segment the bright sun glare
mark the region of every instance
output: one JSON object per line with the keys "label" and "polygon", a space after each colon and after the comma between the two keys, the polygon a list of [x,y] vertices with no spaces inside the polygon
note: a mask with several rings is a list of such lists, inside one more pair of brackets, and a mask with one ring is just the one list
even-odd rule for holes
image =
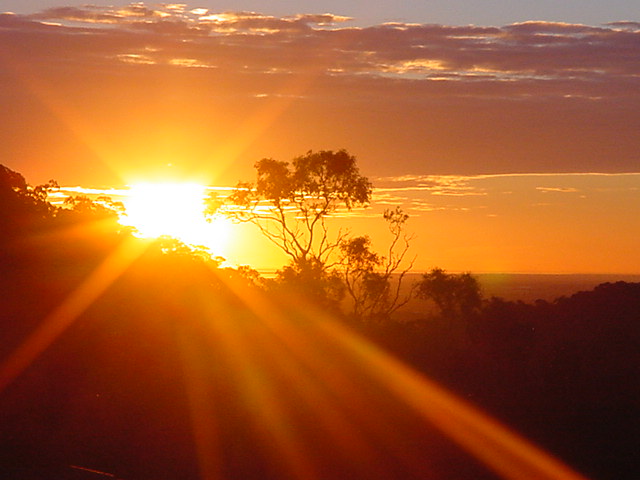
{"label": "bright sun glare", "polygon": [[193,245],[202,245],[210,248],[214,255],[224,256],[224,249],[229,237],[229,222],[223,218],[214,218],[208,222],[204,216],[206,187],[195,183],[139,183],[131,186],[125,202],[125,214],[121,220],[122,224],[134,227],[142,237],[153,238],[165,235],[173,237],[185,243]]}

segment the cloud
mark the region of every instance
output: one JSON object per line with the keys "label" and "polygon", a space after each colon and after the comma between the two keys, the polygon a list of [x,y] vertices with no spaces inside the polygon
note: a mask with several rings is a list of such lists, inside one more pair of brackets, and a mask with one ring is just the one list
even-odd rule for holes
{"label": "cloud", "polygon": [[617,22],[610,22],[605,25],[607,26],[622,29],[633,31],[640,31],[640,22],[628,21],[619,21]]}
{"label": "cloud", "polygon": [[[629,208],[640,200],[640,173],[627,174],[576,173],[534,174],[471,175],[467,176],[459,175],[407,175],[375,179],[373,183],[380,186],[374,190],[374,204],[399,205],[412,216],[441,212],[467,212],[485,216],[495,217],[518,212],[522,215],[530,207],[552,207],[558,211],[566,211],[567,205],[583,208],[582,202],[601,207],[612,201],[614,195]],[[540,201],[540,194],[544,194],[544,201]],[[505,194],[509,195],[507,200]]]}
{"label": "cloud", "polygon": [[[472,180],[478,177],[444,176],[405,176],[389,179],[380,179],[383,186],[374,189],[374,198],[377,203],[382,203],[396,204],[406,202],[417,195],[435,197],[479,197],[488,195],[485,188],[471,184]],[[444,209],[443,205],[435,208],[431,203],[427,203],[428,208],[420,207],[421,211]],[[415,198],[411,203],[411,208],[417,208]],[[401,186],[393,186],[393,183],[406,183]]]}
{"label": "cloud", "polygon": [[[188,43],[193,54],[186,57],[201,65],[212,65],[215,58],[228,59],[221,50],[233,51],[239,64],[269,63],[272,68],[303,71],[313,68],[327,74],[370,76],[418,82],[425,88],[437,90],[446,86],[457,91],[470,85],[478,92],[495,95],[497,88],[503,96],[516,98],[530,93],[599,99],[630,92],[630,86],[639,83],[640,65],[636,60],[640,50],[636,22],[618,22],[599,27],[551,22],[527,22],[497,27],[457,26],[391,23],[362,28],[343,26],[350,18],[326,13],[275,17],[253,12],[216,12],[200,8],[188,10],[181,4],[148,5],[139,2],[121,7],[88,5],[79,7],[56,7],[28,16],[5,18],[3,23],[21,21],[24,28],[33,28],[46,22],[62,22],[57,35],[72,35],[77,28],[92,27],[95,35],[114,37],[129,32],[144,31],[158,36],[146,38],[147,43],[162,45],[163,50],[180,49],[185,37],[206,37],[197,44]],[[308,62],[311,56],[318,58],[320,62]],[[114,52],[113,58],[119,54],[136,52]]]}
{"label": "cloud", "polygon": [[[404,192],[406,199],[415,194],[437,196],[479,196],[513,194],[513,191],[505,191],[501,186],[510,185],[531,191],[537,191],[543,193],[578,193],[600,191],[615,188],[619,191],[625,190],[631,192],[640,190],[640,173],[621,173],[617,174],[589,172],[583,173],[532,173],[510,174],[468,175],[405,175],[393,177],[379,177],[374,180],[374,184],[379,185],[375,190],[377,195],[386,195],[390,196]],[[546,186],[540,186],[541,182],[545,182]]]}
{"label": "cloud", "polygon": [[216,13],[204,8],[195,8],[188,11],[184,4],[164,4],[148,6],[141,2],[122,7],[100,6],[96,5],[70,6],[50,8],[38,13],[26,16],[26,18],[36,21],[61,21],[91,24],[105,24],[144,29],[163,34],[199,34],[217,32],[269,33],[285,31],[308,31],[313,25],[321,27],[331,26],[351,20],[349,17],[330,14],[303,14],[279,18],[254,12],[233,12],[229,11]]}
{"label": "cloud", "polygon": [[130,22],[132,18],[136,20],[145,19],[162,18],[171,14],[165,13],[161,10],[154,11],[141,4],[131,4],[131,5],[119,8],[95,6],[96,5],[85,5],[81,7],[75,7],[71,6],[50,8],[38,13],[26,17],[35,20],[62,20],[76,22],[113,24],[124,24]]}
{"label": "cloud", "polygon": [[542,193],[576,193],[581,191],[577,189],[572,187],[536,187],[536,190],[540,191]]}
{"label": "cloud", "polygon": [[[391,23],[362,27],[352,26],[348,18],[329,13],[276,16],[244,11],[222,11],[182,5],[138,2],[118,7],[100,5],[55,7],[32,15],[0,15],[0,104],[6,111],[15,110],[23,121],[3,120],[3,153],[43,119],[23,108],[25,97],[35,96],[57,115],[62,108],[70,118],[93,122],[93,137],[100,137],[107,146],[124,138],[120,155],[128,154],[129,138],[142,129],[150,142],[162,143],[177,128],[186,145],[198,145],[201,153],[192,155],[194,163],[221,149],[219,144],[246,138],[246,154],[290,157],[309,148],[347,148],[362,158],[366,171],[378,176],[392,176],[400,172],[466,174],[572,171],[635,171],[640,163],[640,116],[640,30],[636,21],[594,26],[537,21],[500,26],[456,26],[429,24]],[[448,184],[425,177],[416,187],[448,197],[484,194],[451,177]],[[44,138],[65,159],[65,141]],[[19,158],[26,147],[14,146],[11,154]]]}

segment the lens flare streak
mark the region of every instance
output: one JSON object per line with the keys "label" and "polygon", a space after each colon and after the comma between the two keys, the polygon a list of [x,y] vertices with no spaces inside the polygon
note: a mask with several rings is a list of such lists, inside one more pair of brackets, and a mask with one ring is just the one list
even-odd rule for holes
{"label": "lens flare streak", "polygon": [[65,331],[121,274],[143,253],[147,246],[144,242],[127,239],[110,255],[50,314],[44,319],[39,327],[16,349],[13,354],[0,365],[0,393],[17,377]]}
{"label": "lens flare streak", "polygon": [[[586,480],[583,476],[490,417],[402,363],[339,323],[328,314],[300,301],[289,300],[286,311],[296,311],[297,317],[294,322],[275,301],[260,292],[249,292],[228,284],[273,336],[240,335],[235,325],[218,328],[217,335],[228,350],[229,358],[241,360],[235,366],[238,382],[244,385],[247,400],[256,407],[256,418],[266,430],[265,435],[275,437],[277,449],[297,478],[317,478],[317,471],[307,459],[302,442],[284,428],[290,424],[282,399],[277,397],[270,382],[277,373],[266,371],[271,369],[282,375],[293,391],[303,397],[311,409],[316,402],[310,394],[323,387],[346,413],[349,404],[363,405],[359,416],[356,411],[346,422],[343,414],[338,415],[322,406],[313,409],[328,433],[341,443],[351,439],[362,440],[361,436],[354,434],[356,424],[374,437],[378,436],[370,423],[377,416],[365,406],[373,400],[355,386],[358,379],[364,378],[422,418],[425,428],[434,427],[503,478],[514,480],[527,479],[552,480]],[[413,458],[398,450],[392,450],[404,463],[410,464]],[[351,449],[361,458],[369,452],[360,445]],[[265,348],[264,358],[256,358],[255,351]],[[424,465],[408,465],[417,474]],[[337,352],[337,359],[326,356],[327,351]],[[333,361],[341,361],[340,369],[332,365]],[[291,358],[283,358],[285,350]],[[314,391],[313,381],[318,382]]]}

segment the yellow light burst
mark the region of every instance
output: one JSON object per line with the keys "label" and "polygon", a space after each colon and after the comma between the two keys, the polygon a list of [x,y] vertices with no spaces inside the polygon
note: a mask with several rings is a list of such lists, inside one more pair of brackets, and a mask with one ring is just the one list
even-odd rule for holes
{"label": "yellow light burst", "polygon": [[125,202],[125,214],[121,219],[121,224],[134,227],[142,237],[151,238],[163,236],[170,236],[190,245],[201,245],[209,248],[214,255],[224,256],[224,250],[230,236],[230,222],[221,217],[215,217],[208,222],[204,216],[206,187],[196,183],[166,183],[139,183],[131,186]]}

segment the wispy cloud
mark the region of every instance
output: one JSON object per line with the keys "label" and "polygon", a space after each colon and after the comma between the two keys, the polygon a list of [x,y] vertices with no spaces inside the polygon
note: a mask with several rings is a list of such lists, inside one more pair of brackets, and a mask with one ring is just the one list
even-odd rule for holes
{"label": "wispy cloud", "polygon": [[537,190],[543,193],[576,193],[581,191],[577,189],[572,187],[536,187],[536,191]]}
{"label": "wispy cloud", "polygon": [[[374,203],[379,199],[384,203],[401,205],[414,214],[442,211],[471,211],[495,207],[503,208],[506,193],[510,196],[508,202],[512,206],[547,206],[560,205],[565,201],[561,198],[568,194],[575,198],[596,198],[600,195],[609,193],[624,194],[625,202],[637,197],[640,190],[640,173],[613,174],[591,173],[530,173],[520,174],[473,175],[468,176],[454,175],[405,175],[394,177],[377,178],[375,183],[381,186],[374,190]],[[490,210],[487,215],[496,214]]]}

